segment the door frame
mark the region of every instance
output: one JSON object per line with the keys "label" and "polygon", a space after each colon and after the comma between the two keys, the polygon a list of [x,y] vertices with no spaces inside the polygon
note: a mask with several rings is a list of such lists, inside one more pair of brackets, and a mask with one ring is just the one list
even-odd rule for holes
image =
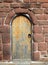
{"label": "door frame", "polygon": [[[31,61],[32,59],[32,37],[33,39],[32,30],[32,24],[33,26],[30,16],[27,14],[22,13],[24,14],[22,14],[18,13],[20,14],[16,14],[12,19],[10,25],[10,37],[11,41],[10,39],[11,45],[11,52],[10,50],[11,54],[11,60],[13,60],[12,56],[13,58],[12,53],[13,44],[12,46],[13,41],[12,38],[12,32],[11,34],[12,30],[12,23],[15,18],[19,16],[23,16],[27,18],[29,21],[31,25],[31,37],[32,35],[31,40]],[[16,60],[18,59],[13,59]]]}
{"label": "door frame", "polygon": [[[34,51],[33,47],[34,49],[33,44],[33,25],[38,23],[36,22],[37,20],[36,16],[34,14],[30,9],[20,8],[14,8],[16,9],[12,9],[7,16],[5,21],[5,25],[9,25],[10,27],[10,49],[11,47],[11,41],[12,43],[11,38],[11,24],[12,20],[17,16],[17,14],[21,13],[19,14],[28,14],[31,19],[32,25],[32,48],[31,46],[32,50],[32,52],[31,50],[32,54],[31,57],[32,55],[31,59],[32,61],[34,57],[33,54],[33,49]],[[10,60],[12,61],[12,56],[10,56]],[[12,53],[9,54],[12,55]],[[11,53],[11,48],[10,51]]]}

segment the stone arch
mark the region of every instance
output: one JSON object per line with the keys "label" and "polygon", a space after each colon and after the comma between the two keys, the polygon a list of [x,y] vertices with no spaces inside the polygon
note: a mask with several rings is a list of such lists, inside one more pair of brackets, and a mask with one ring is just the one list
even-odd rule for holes
{"label": "stone arch", "polygon": [[31,19],[33,24],[36,24],[36,20],[37,20],[35,16],[32,11],[30,11],[27,9],[19,8],[15,8],[17,9],[12,9],[14,10],[10,11],[6,18],[5,23],[6,24],[10,24],[11,21],[13,17],[17,14],[21,13],[22,15],[22,13],[27,14],[29,15]]}
{"label": "stone arch", "polygon": [[[32,11],[31,11],[27,9],[20,8],[16,8],[12,10],[11,10],[6,18],[5,23],[5,24],[10,25],[11,22],[12,24],[12,21],[15,16],[15,15],[20,13],[21,14],[28,14],[30,16],[31,20],[32,23],[35,24],[36,24],[36,20],[37,20],[35,16]],[[11,40],[11,44],[12,42],[12,34],[10,34]],[[33,53],[32,53],[31,59],[33,59]],[[33,49],[33,47],[32,48],[31,53],[32,52],[34,51],[32,51]],[[32,47],[34,45],[31,44]],[[11,31],[12,31],[12,30],[11,29]]]}

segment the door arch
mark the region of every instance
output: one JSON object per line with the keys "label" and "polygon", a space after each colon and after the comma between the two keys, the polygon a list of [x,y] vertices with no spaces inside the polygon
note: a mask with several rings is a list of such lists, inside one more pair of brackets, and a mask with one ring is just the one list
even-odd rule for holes
{"label": "door arch", "polygon": [[20,15],[20,14],[14,18],[12,22],[12,58],[15,59],[20,59],[31,60],[31,42],[32,38],[31,33],[32,35],[31,28],[32,28],[31,25],[32,25],[30,19],[28,15],[27,16],[25,15]]}

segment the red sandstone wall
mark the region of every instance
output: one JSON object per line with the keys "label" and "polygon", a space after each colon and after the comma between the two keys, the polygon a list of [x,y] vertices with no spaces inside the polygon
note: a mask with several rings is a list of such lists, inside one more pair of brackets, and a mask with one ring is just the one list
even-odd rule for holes
{"label": "red sandstone wall", "polygon": [[[33,41],[34,49],[33,56],[33,60],[34,60],[38,61],[36,60],[48,61],[48,0],[0,0],[0,60],[9,60],[10,58],[10,49],[9,51],[10,47],[10,25],[6,25],[5,20],[6,22],[6,18],[11,10],[16,8],[20,7],[28,9],[32,12],[33,12],[33,13],[37,19],[33,26]],[[12,16],[12,13],[11,14]]]}

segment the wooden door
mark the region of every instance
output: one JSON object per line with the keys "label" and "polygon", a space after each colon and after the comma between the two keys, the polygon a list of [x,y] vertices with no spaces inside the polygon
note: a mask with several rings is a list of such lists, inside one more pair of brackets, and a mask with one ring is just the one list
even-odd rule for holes
{"label": "wooden door", "polygon": [[31,24],[29,19],[24,16],[19,16],[15,18],[12,23],[12,55],[13,59],[31,59]]}

